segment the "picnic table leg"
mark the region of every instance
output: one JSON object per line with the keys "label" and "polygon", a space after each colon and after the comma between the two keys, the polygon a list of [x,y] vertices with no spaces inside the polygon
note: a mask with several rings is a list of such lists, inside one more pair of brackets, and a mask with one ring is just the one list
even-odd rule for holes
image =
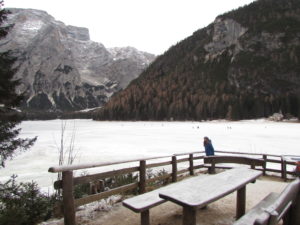
{"label": "picnic table leg", "polygon": [[196,225],[196,209],[195,209],[191,207],[185,206],[187,207],[183,207],[183,223],[181,224],[186,225]]}
{"label": "picnic table leg", "polygon": [[242,187],[241,189],[237,190],[237,197],[236,214],[236,219],[238,219],[244,215],[245,213],[246,194],[246,186]]}
{"label": "picnic table leg", "polygon": [[148,210],[141,212],[141,225],[150,225],[150,221],[149,210]]}

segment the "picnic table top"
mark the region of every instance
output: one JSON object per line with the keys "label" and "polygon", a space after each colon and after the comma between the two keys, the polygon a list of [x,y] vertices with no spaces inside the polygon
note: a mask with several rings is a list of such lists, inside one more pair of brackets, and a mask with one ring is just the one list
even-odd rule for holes
{"label": "picnic table top", "polygon": [[197,207],[201,207],[206,205],[235,191],[240,189],[249,183],[255,181],[258,177],[262,175],[261,171],[254,170],[246,168],[234,168],[221,173],[214,175],[207,176],[200,179],[196,177],[189,179],[184,180],[180,182],[171,185],[166,189],[159,189],[159,196],[164,199],[174,202],[182,206]]}
{"label": "picnic table top", "polygon": [[[228,183],[228,180],[239,180],[239,182],[234,182],[239,184],[232,186],[226,184],[226,187],[230,187],[232,191],[236,190],[236,187],[240,185],[241,187],[247,183],[252,181],[262,174],[260,171],[253,170],[245,168],[236,168],[214,175],[203,175],[187,178],[179,182],[174,183],[146,193],[127,199],[123,201],[123,205],[132,210],[136,212],[141,212],[155,206],[160,204],[166,201],[166,199],[160,198],[159,194],[166,196],[171,193],[177,194],[181,196],[180,200],[181,199],[187,198],[187,200],[193,199],[193,195],[205,196],[212,195],[213,191],[216,195],[218,193],[213,190],[217,189],[220,184],[220,179],[224,183]],[[231,181],[230,183],[235,183]]]}

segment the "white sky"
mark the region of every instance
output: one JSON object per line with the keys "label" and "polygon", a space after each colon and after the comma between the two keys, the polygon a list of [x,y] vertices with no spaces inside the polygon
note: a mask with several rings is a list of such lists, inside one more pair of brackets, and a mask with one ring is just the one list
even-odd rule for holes
{"label": "white sky", "polygon": [[68,25],[87,27],[89,29],[91,40],[100,42],[107,47],[119,47],[132,46],[140,50],[156,54],[161,54],[174,44],[189,36],[195,31],[206,26],[214,21],[215,17],[223,13],[252,2],[254,0],[152,0],[55,0],[4,0],[4,7],[26,8],[41,9],[46,11],[52,16]]}

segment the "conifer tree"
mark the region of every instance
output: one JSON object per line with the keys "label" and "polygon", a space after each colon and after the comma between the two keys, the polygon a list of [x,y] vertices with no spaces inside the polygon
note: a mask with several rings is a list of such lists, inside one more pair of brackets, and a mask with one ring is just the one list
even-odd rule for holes
{"label": "conifer tree", "polygon": [[[20,130],[17,126],[21,121],[19,117],[8,117],[7,114],[11,111],[10,107],[17,106],[20,102],[23,96],[16,94],[15,89],[19,84],[20,80],[14,80],[13,77],[17,69],[13,67],[16,60],[11,51],[5,52],[0,52],[0,168],[5,166],[5,161],[14,157],[18,152],[26,150],[32,146],[36,139],[37,138],[29,139],[23,139],[18,137]],[[0,39],[5,37],[8,33],[12,25],[4,25],[4,22],[10,12],[3,8],[3,1],[0,1]]]}

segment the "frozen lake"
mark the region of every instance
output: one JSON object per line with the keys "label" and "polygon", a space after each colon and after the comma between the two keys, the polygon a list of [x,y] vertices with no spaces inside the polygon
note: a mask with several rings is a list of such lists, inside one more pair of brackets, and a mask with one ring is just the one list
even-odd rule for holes
{"label": "frozen lake", "polygon": [[[107,162],[114,160],[122,160],[156,156],[170,155],[177,153],[200,151],[204,150],[202,142],[204,136],[210,137],[216,150],[235,151],[257,153],[282,154],[288,154],[300,155],[300,123],[282,122],[272,122],[264,120],[257,120],[233,122],[223,121],[199,122],[103,122],[88,120],[66,120],[65,147],[69,147],[72,134],[75,134],[74,144],[76,156],[75,163]],[[18,181],[37,181],[40,186],[45,188],[51,186],[53,182],[56,178],[56,174],[47,173],[49,167],[58,165],[59,148],[61,137],[61,132],[62,120],[53,120],[49,121],[26,121],[21,124],[22,131],[21,137],[31,137],[38,136],[38,140],[31,149],[17,156],[12,160],[6,162],[6,167],[0,170],[0,174],[1,180],[6,180],[13,174],[18,174]]]}

